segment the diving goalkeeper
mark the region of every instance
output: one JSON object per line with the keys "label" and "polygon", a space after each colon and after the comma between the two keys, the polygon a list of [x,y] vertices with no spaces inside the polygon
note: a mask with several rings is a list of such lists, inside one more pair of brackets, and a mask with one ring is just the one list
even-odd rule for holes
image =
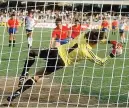
{"label": "diving goalkeeper", "polygon": [[[23,83],[21,87],[13,93],[11,93],[13,94],[6,99],[10,102],[14,100],[15,98],[19,96],[25,91],[34,85],[39,79],[45,75],[48,75],[55,71],[63,68],[73,64],[82,60],[88,60],[99,65],[104,65],[111,56],[111,58],[115,57],[115,56],[114,52],[111,52],[108,57],[104,58],[103,59],[99,57],[92,52],[92,48],[97,45],[98,42],[102,40],[105,34],[104,33],[104,32],[93,30],[86,33],[82,33],[81,35],[74,39],[70,41],[69,42],[69,43],[62,45],[57,48],[45,49],[40,50],[38,49],[31,49],[29,53],[29,57],[26,59],[22,73],[19,82],[20,80],[22,84]],[[28,72],[30,68],[33,64],[35,61],[35,57],[37,56],[47,61],[46,63],[47,63],[45,68],[41,68],[39,71],[38,70],[34,76],[25,80],[24,78],[27,76],[26,72]],[[108,41],[109,44],[116,44],[116,42],[114,41]]]}

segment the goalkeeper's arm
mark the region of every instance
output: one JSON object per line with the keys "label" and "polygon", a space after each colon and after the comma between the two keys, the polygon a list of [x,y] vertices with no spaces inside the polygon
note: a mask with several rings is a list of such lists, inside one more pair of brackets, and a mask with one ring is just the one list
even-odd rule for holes
{"label": "goalkeeper's arm", "polygon": [[112,44],[112,45],[117,43],[117,41],[113,40],[102,39],[100,42],[102,44]]}
{"label": "goalkeeper's arm", "polygon": [[117,44],[117,41],[113,40],[108,40],[108,42],[107,40],[108,44],[112,44],[113,45]]}
{"label": "goalkeeper's arm", "polygon": [[89,60],[97,64],[102,66],[106,64],[109,58],[111,58],[110,55],[104,58],[101,58],[96,55],[90,50],[88,50],[89,55],[88,59],[89,57]]}

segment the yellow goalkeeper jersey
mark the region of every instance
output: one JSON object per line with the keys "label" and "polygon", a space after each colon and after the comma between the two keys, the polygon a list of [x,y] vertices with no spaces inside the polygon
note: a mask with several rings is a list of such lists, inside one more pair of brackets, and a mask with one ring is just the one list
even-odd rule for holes
{"label": "yellow goalkeeper jersey", "polygon": [[58,51],[60,56],[64,62],[66,67],[67,66],[68,66],[77,62],[81,60],[86,60],[86,59],[95,63],[99,65],[104,65],[106,62],[108,58],[109,57],[107,57],[103,59],[99,57],[92,52],[92,48],[93,46],[88,44],[86,41],[86,39],[84,37],[84,33],[82,34],[76,38],[72,40],[68,43],[60,46],[58,47]]}

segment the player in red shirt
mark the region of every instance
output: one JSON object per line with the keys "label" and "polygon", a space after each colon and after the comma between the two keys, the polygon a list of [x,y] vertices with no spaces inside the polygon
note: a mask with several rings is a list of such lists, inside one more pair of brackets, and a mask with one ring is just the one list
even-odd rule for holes
{"label": "player in red shirt", "polygon": [[58,47],[60,45],[65,44],[70,40],[68,39],[69,33],[69,28],[67,26],[63,26],[62,24],[62,20],[59,18],[57,18],[56,21],[56,29],[55,27],[52,33],[52,37],[50,45],[51,49],[53,47]]}
{"label": "player in red shirt", "polygon": [[75,20],[75,25],[73,25],[70,29],[71,38],[73,38],[73,39],[80,35],[82,29],[80,24],[79,20]]}
{"label": "player in red shirt", "polygon": [[109,26],[109,24],[107,20],[105,19],[107,18],[103,18],[102,25],[101,23],[102,31],[106,32],[108,30]]}
{"label": "player in red shirt", "polygon": [[114,36],[118,27],[118,22],[115,18],[112,23],[112,33]]}
{"label": "player in red shirt", "polygon": [[9,34],[9,46],[10,48],[13,41],[13,47],[15,47],[15,41],[16,39],[14,35],[16,32],[18,27],[18,23],[19,24],[17,19],[14,17],[16,17],[15,14],[12,14],[10,19],[8,20],[7,25],[7,30]]}

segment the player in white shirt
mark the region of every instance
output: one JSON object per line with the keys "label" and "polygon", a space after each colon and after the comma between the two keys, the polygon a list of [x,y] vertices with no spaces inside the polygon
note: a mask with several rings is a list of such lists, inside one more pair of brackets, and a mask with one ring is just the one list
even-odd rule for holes
{"label": "player in white shirt", "polygon": [[119,31],[121,40],[122,41],[120,42],[125,44],[126,43],[125,34],[125,28],[127,24],[122,20],[121,21],[119,24]]}
{"label": "player in white shirt", "polygon": [[32,32],[36,23],[36,22],[33,17],[33,13],[34,12],[30,11],[29,10],[28,15],[25,19],[25,24],[27,36],[28,42],[28,47],[31,48],[32,47],[32,43],[33,39],[32,36]]}

